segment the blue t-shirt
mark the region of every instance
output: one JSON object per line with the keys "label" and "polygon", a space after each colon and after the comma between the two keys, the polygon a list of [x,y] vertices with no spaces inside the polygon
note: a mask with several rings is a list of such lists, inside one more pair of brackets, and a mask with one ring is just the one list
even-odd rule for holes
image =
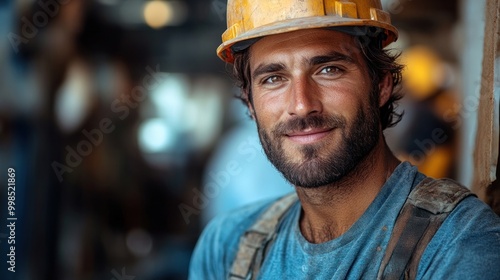
{"label": "blue t-shirt", "polygon": [[[412,188],[418,184],[425,176],[417,171],[416,167],[405,162],[398,166],[369,207],[350,229],[339,237],[324,243],[316,244],[309,243],[303,236],[298,225],[301,207],[297,201],[284,216],[275,242],[269,251],[261,268],[258,279],[376,279],[379,268],[397,216]],[[421,259],[416,279],[500,279],[500,218],[485,204],[476,198],[471,196],[462,201],[447,218],[428,245]],[[268,208],[272,201],[267,201],[254,204],[233,212],[216,217],[205,229],[200,238],[191,259],[189,279],[227,279],[238,248],[239,240],[243,233],[253,225],[262,212]]]}

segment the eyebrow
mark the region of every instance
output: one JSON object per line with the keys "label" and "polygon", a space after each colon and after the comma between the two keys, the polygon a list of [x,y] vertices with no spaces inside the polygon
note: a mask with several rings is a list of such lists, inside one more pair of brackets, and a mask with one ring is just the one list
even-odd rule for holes
{"label": "eyebrow", "polygon": [[285,69],[285,65],[281,63],[278,63],[264,64],[265,63],[261,64],[255,69],[251,75],[252,78],[254,78],[264,74],[269,73],[280,71],[284,69]]}
{"label": "eyebrow", "polygon": [[308,63],[312,66],[330,62],[337,61],[342,61],[346,62],[350,64],[357,64],[355,60],[350,56],[349,56],[335,51],[326,55],[316,56],[308,60]]}
{"label": "eyebrow", "polygon": [[[342,61],[346,62],[350,64],[357,64],[355,60],[351,57],[347,55],[335,51],[325,55],[315,56],[309,59],[306,59],[307,63],[312,66],[330,62],[337,61]],[[251,73],[251,77],[254,78],[267,73],[271,73],[281,71],[287,67],[282,63],[272,63],[268,64],[262,63]]]}

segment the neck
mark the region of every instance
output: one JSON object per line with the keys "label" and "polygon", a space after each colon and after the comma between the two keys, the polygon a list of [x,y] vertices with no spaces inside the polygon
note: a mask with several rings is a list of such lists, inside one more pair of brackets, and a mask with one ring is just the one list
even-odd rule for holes
{"label": "neck", "polygon": [[304,188],[296,186],[296,191],[301,202],[303,211],[299,223],[301,231],[304,236],[309,242],[316,243],[322,243],[338,237],[347,231],[363,214],[378,194],[387,179],[400,162],[394,156],[387,146],[382,136],[379,143],[356,168],[339,181],[331,184],[316,188]]}

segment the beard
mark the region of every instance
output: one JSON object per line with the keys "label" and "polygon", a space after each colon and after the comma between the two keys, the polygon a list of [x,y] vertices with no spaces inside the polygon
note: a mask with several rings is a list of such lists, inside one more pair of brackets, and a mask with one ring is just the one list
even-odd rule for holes
{"label": "beard", "polygon": [[[261,142],[268,159],[283,175],[286,179],[294,185],[306,188],[315,188],[337,182],[353,171],[366,157],[373,149],[379,141],[380,127],[379,111],[377,106],[378,102],[372,95],[368,109],[364,108],[359,108],[354,120],[349,125],[345,118],[339,115],[313,115],[302,118],[297,118],[277,124],[269,133],[261,127],[257,119],[257,125]],[[333,147],[330,143],[318,143],[303,145],[298,150],[301,157],[287,155],[288,151],[283,148],[283,142],[286,134],[307,129],[308,128],[327,128],[339,131],[341,139],[339,143]]]}

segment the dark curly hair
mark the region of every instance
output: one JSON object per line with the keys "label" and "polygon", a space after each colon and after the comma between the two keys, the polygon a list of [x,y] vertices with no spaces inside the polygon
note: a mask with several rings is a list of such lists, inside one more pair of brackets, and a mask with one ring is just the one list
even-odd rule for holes
{"label": "dark curly hair", "polygon": [[[395,125],[401,120],[403,113],[396,112],[397,101],[403,97],[399,90],[399,86],[401,82],[403,66],[397,62],[400,53],[393,54],[390,50],[381,48],[380,38],[376,38],[364,36],[356,36],[356,41],[360,50],[367,66],[373,87],[377,87],[387,73],[391,73],[393,84],[393,91],[389,99],[380,109],[380,119],[383,130],[387,128]],[[237,82],[237,86],[241,87],[241,93],[235,96],[242,100],[245,105],[252,104],[251,78],[249,60],[250,56],[248,48],[242,51],[234,53],[233,76]]]}

